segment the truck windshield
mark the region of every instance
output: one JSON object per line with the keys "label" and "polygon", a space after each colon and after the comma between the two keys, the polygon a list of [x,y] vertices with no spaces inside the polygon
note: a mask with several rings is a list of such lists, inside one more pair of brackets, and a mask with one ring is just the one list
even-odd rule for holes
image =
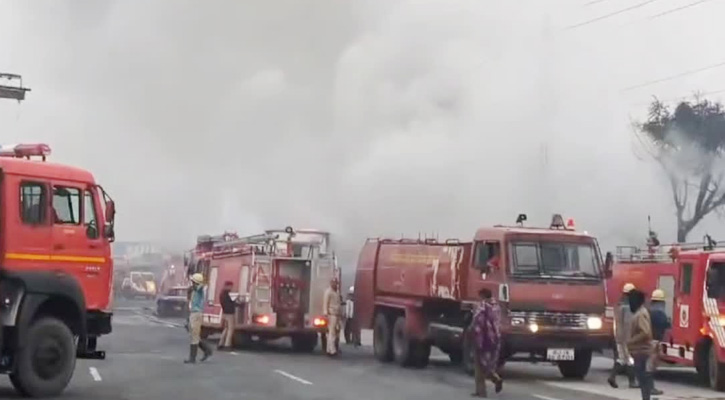
{"label": "truck windshield", "polygon": [[516,242],[512,243],[513,273],[525,275],[545,275],[575,277],[599,277],[599,263],[595,247],[591,244],[552,242],[545,242]]}

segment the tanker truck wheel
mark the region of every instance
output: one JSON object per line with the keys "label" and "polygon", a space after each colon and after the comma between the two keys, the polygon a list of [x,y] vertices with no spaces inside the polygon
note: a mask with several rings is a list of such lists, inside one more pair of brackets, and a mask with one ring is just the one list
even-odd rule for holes
{"label": "tanker truck wheel", "polygon": [[419,348],[421,346],[417,341],[409,336],[406,329],[406,318],[401,316],[396,319],[393,328],[393,350],[395,361],[402,366],[406,367],[415,366],[420,364],[419,359],[422,359],[423,353]]}
{"label": "tanker truck wheel", "polygon": [[393,360],[392,338],[392,330],[389,322],[384,313],[378,313],[375,319],[373,341],[374,353],[377,359],[382,362],[389,362]]}
{"label": "tanker truck wheel", "polygon": [[712,344],[710,347],[708,357],[708,377],[710,387],[714,390],[719,391],[725,391],[725,364],[718,361],[716,351],[717,351],[716,344]]}
{"label": "tanker truck wheel", "polygon": [[558,362],[558,367],[561,373],[564,378],[581,380],[587,375],[591,365],[592,357],[592,350],[590,349],[575,350],[575,358],[571,361],[562,361]]}
{"label": "tanker truck wheel", "polygon": [[291,338],[293,350],[299,352],[303,352],[310,353],[314,351],[317,345],[318,339],[317,333],[312,334],[301,334],[293,335]]}
{"label": "tanker truck wheel", "polygon": [[49,317],[45,317],[34,322],[30,327],[27,333],[27,341],[25,347],[16,353],[16,366],[10,377],[12,385],[22,394],[29,397],[38,397],[57,396],[66,388],[73,374],[76,361],[76,349],[73,335],[69,328],[60,320]]}

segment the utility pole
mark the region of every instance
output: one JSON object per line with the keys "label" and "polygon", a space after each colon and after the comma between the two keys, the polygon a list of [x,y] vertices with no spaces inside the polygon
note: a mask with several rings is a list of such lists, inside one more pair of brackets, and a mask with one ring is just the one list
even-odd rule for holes
{"label": "utility pole", "polygon": [[[20,75],[5,73],[0,72],[0,99],[4,98],[17,100],[19,102],[25,100],[26,92],[28,92],[32,89],[23,87],[22,82],[22,78]],[[3,80],[7,80],[8,85],[4,84]],[[18,84],[13,85],[14,81]]]}

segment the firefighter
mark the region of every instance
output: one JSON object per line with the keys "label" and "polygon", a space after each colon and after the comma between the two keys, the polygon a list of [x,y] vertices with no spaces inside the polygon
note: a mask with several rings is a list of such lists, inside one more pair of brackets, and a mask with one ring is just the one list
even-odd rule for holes
{"label": "firefighter", "polygon": [[[656,289],[652,293],[651,297],[650,312],[653,340],[653,346],[654,350],[648,366],[649,370],[653,377],[659,361],[659,344],[662,340],[667,329],[671,327],[670,321],[666,314],[666,302],[664,290]],[[661,390],[654,388],[654,381],[652,378],[652,384],[651,395],[660,395],[664,393]]]}
{"label": "firefighter", "polygon": [[189,315],[190,350],[189,357],[184,363],[191,364],[195,364],[198,348],[201,348],[204,354],[201,360],[203,362],[211,356],[212,352],[211,347],[202,340],[201,341],[202,316],[203,311],[205,290],[204,289],[204,280],[203,275],[199,273],[195,273],[191,277],[192,284],[190,288]]}
{"label": "firefighter", "polygon": [[342,298],[338,290],[339,285],[337,279],[332,279],[330,282],[330,287],[325,291],[323,299],[323,309],[326,315],[328,322],[328,331],[326,343],[327,345],[326,351],[328,356],[336,356],[338,353],[340,323]]}
{"label": "firefighter", "polygon": [[638,388],[633,367],[633,362],[626,345],[630,335],[631,318],[632,314],[629,304],[629,293],[636,288],[633,283],[626,283],[623,287],[622,295],[619,302],[615,307],[614,311],[615,319],[614,323],[615,327],[615,338],[616,344],[614,353],[614,364],[607,380],[610,385],[614,388],[619,388],[615,377],[620,373],[625,373],[629,379],[629,388]]}
{"label": "firefighter", "polygon": [[227,350],[232,348],[232,340],[234,333],[235,315],[237,304],[231,297],[231,292],[233,285],[233,281],[226,281],[219,297],[219,301],[222,308],[222,316],[223,330],[218,345],[218,350]]}

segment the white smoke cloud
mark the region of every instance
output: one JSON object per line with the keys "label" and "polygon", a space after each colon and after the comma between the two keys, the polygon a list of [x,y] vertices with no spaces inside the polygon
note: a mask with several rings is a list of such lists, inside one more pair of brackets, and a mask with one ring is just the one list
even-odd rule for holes
{"label": "white smoke cloud", "polygon": [[[651,214],[663,240],[675,237],[669,190],[654,166],[634,159],[629,119],[643,117],[650,90],[624,96],[620,88],[708,63],[720,44],[703,42],[697,33],[654,22],[622,28],[619,21],[595,24],[579,30],[563,31],[559,28],[611,10],[558,1],[345,1],[312,3],[289,0],[267,1],[117,1],[93,2],[68,0],[48,2],[8,1],[11,12],[0,16],[0,69],[22,73],[33,90],[23,105],[0,104],[4,140],[49,142],[54,148],[54,159],[91,169],[117,200],[121,238],[165,240],[190,246],[197,234],[235,228],[244,234],[287,225],[332,229],[347,264],[353,263],[364,236],[428,233],[469,238],[478,226],[512,222],[518,212],[528,212],[532,223],[546,224],[554,211],[574,217],[579,227],[599,235],[606,246],[640,241],[646,233],[646,215]],[[708,74],[654,88],[663,97],[719,83]],[[697,27],[713,32],[723,30],[713,18],[697,20]],[[624,15],[635,22],[658,9]],[[679,48],[679,57],[671,57],[672,47]],[[715,16],[713,4],[703,15]]]}

